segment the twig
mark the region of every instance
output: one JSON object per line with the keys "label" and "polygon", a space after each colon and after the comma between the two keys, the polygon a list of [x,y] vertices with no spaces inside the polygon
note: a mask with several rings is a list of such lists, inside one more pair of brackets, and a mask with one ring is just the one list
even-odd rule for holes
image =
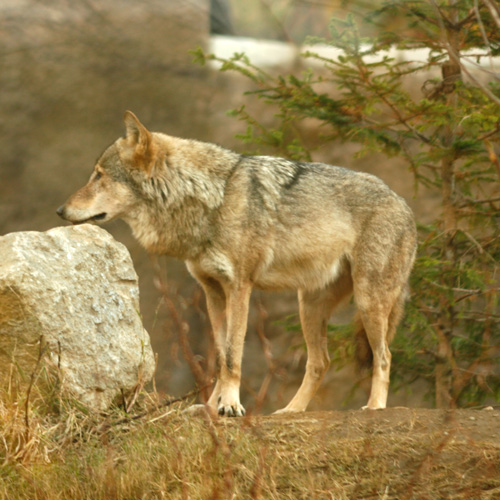
{"label": "twig", "polygon": [[490,0],[484,0],[484,2],[490,11],[492,17],[500,30],[500,9]]}
{"label": "twig", "polygon": [[208,377],[198,363],[190,345],[188,336],[189,328],[189,324],[181,318],[174,303],[169,294],[167,285],[162,278],[159,266],[159,262],[155,260],[155,265],[157,269],[157,277],[155,281],[155,285],[160,292],[170,314],[170,315],[177,327],[178,335],[178,339],[185,359],[189,366],[198,386],[203,388],[203,398],[206,402],[208,398],[205,392],[210,387],[206,383]]}
{"label": "twig", "polygon": [[172,410],[168,410],[167,412],[163,413],[160,415],[148,421],[148,423],[153,423],[163,418],[164,418],[169,415],[174,411]]}
{"label": "twig", "polygon": [[480,30],[488,55],[490,63],[491,70],[494,71],[493,59],[491,49],[482,20],[479,10],[478,0],[474,0],[474,9],[475,15],[477,19]]}
{"label": "twig", "polygon": [[125,423],[137,420],[142,418],[162,408],[168,407],[176,403],[184,401],[189,399],[197,395],[201,392],[206,390],[212,385],[213,381],[210,381],[210,383],[202,387],[198,387],[189,392],[185,395],[180,397],[172,398],[158,405],[154,409],[146,410],[138,414],[131,416],[125,417],[114,422],[104,424],[102,430],[106,432],[113,427]]}
{"label": "twig", "polygon": [[39,339],[39,351],[37,361],[32,373],[31,372],[31,376],[29,385],[27,389],[25,405],[25,441],[28,442],[29,441],[30,433],[29,407],[31,393],[36,377],[41,361],[47,347],[43,345],[43,335],[41,335]]}
{"label": "twig", "polygon": [[130,401],[126,407],[126,413],[129,413],[134,405],[136,401],[138,396],[144,385],[144,382],[139,382],[136,386],[133,394]]}
{"label": "twig", "polygon": [[259,413],[261,409],[268,392],[269,385],[276,372],[276,366],[273,357],[269,340],[268,339],[265,334],[264,324],[267,317],[267,312],[264,308],[260,299],[258,305],[259,320],[257,324],[257,331],[259,339],[261,343],[267,366],[268,371],[262,384],[258,392],[256,400],[256,409]]}

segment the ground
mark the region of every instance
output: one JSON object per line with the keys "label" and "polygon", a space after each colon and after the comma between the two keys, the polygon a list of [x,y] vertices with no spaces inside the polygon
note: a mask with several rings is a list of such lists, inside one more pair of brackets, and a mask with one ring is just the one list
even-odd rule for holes
{"label": "ground", "polygon": [[271,427],[277,424],[283,424],[300,426],[301,430],[315,433],[327,429],[331,438],[346,439],[358,439],[376,434],[404,440],[406,436],[416,440],[419,436],[434,436],[444,442],[455,443],[488,443],[500,446],[500,408],[494,408],[490,406],[479,410],[447,410],[415,409],[399,407],[381,410],[349,411],[330,411],[308,412],[290,415],[272,415],[261,420],[262,425]]}
{"label": "ground", "polygon": [[[251,421],[268,447],[269,471],[273,469],[273,458],[279,454],[281,463],[293,460],[288,454],[296,455],[296,484],[283,484],[274,492],[277,498],[313,498],[434,499],[500,499],[500,408],[489,407],[477,410],[443,410],[396,408],[373,411],[306,412],[301,414],[254,417]],[[307,494],[302,488],[305,470],[312,480]],[[275,498],[264,485],[262,498]],[[225,426],[239,425],[226,420]]]}
{"label": "ground", "polygon": [[383,410],[310,412],[287,415],[259,415],[240,418],[210,417],[206,412],[192,413],[186,403],[162,402],[148,395],[127,414],[118,407],[105,414],[93,414],[70,405],[59,404],[57,413],[41,413],[39,405],[27,418],[18,404],[0,406],[0,500],[155,500],[159,499],[202,500],[355,500],[359,499],[396,500],[489,500],[500,499],[500,407],[485,409],[436,410],[408,408],[391,408]]}

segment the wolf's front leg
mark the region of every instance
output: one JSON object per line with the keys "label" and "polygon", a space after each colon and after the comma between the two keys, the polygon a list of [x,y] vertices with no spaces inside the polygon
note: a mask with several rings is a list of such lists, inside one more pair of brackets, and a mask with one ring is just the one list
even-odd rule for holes
{"label": "wolf's front leg", "polygon": [[241,363],[244,338],[246,331],[248,308],[251,291],[251,286],[247,285],[238,287],[230,285],[223,286],[219,281],[195,274],[203,288],[206,296],[207,308],[214,336],[217,360],[217,382],[207,404],[221,415],[232,416],[244,416],[245,411],[239,400],[239,391],[241,371]]}
{"label": "wolf's front leg", "polygon": [[244,341],[246,332],[250,297],[252,289],[251,284],[241,284],[225,286],[227,328],[224,345],[218,353],[219,371],[219,378],[216,385],[217,407],[219,415],[232,416],[241,416],[245,415],[245,410],[241,404],[239,394],[240,389],[241,369]]}
{"label": "wolf's front leg", "polygon": [[216,280],[196,273],[192,267],[190,270],[200,283],[204,290],[207,304],[207,310],[212,328],[217,358],[217,379],[216,384],[208,401],[207,405],[216,411],[220,394],[220,368],[221,358],[225,350],[227,325],[226,310],[226,299],[225,292],[220,283]]}

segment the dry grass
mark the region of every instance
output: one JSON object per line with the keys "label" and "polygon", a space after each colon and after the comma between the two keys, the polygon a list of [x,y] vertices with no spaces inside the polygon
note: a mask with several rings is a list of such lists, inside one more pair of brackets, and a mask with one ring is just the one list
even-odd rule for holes
{"label": "dry grass", "polygon": [[11,380],[0,394],[0,500],[76,500],[199,499],[203,500],[250,499],[350,499],[500,499],[500,411],[453,411],[394,409],[379,411],[310,412],[296,415],[256,416],[239,419],[212,418],[206,413],[195,416],[186,410],[194,395],[188,395],[184,401],[162,400],[156,392],[134,393],[106,414],[92,412],[61,394],[57,370],[46,370],[41,349],[35,370],[24,386]]}
{"label": "dry grass", "polygon": [[[0,499],[74,500],[151,499],[371,499],[436,499],[440,498],[487,499],[500,498],[500,443],[474,437],[465,427],[469,421],[477,426],[486,412],[476,412],[477,418],[464,414],[450,420],[449,414],[413,411],[308,413],[294,416],[254,417],[239,419],[212,419],[208,416],[192,416],[185,410],[188,403],[175,403],[160,407],[157,396],[143,392],[129,415],[117,408],[105,415],[92,414],[69,400],[48,401],[33,389],[28,406],[25,400],[6,394],[0,400]],[[488,412],[489,426],[494,420],[496,412]],[[430,415],[435,415],[432,425],[428,426]],[[25,415],[26,407],[30,413],[28,420]]]}

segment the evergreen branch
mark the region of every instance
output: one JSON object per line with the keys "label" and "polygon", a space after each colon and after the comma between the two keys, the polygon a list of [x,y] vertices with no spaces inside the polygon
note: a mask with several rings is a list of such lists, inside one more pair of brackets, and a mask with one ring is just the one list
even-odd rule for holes
{"label": "evergreen branch", "polygon": [[481,136],[476,139],[479,141],[483,141],[491,137],[500,131],[500,122],[499,120],[496,124],[495,129],[489,132],[488,132]]}

